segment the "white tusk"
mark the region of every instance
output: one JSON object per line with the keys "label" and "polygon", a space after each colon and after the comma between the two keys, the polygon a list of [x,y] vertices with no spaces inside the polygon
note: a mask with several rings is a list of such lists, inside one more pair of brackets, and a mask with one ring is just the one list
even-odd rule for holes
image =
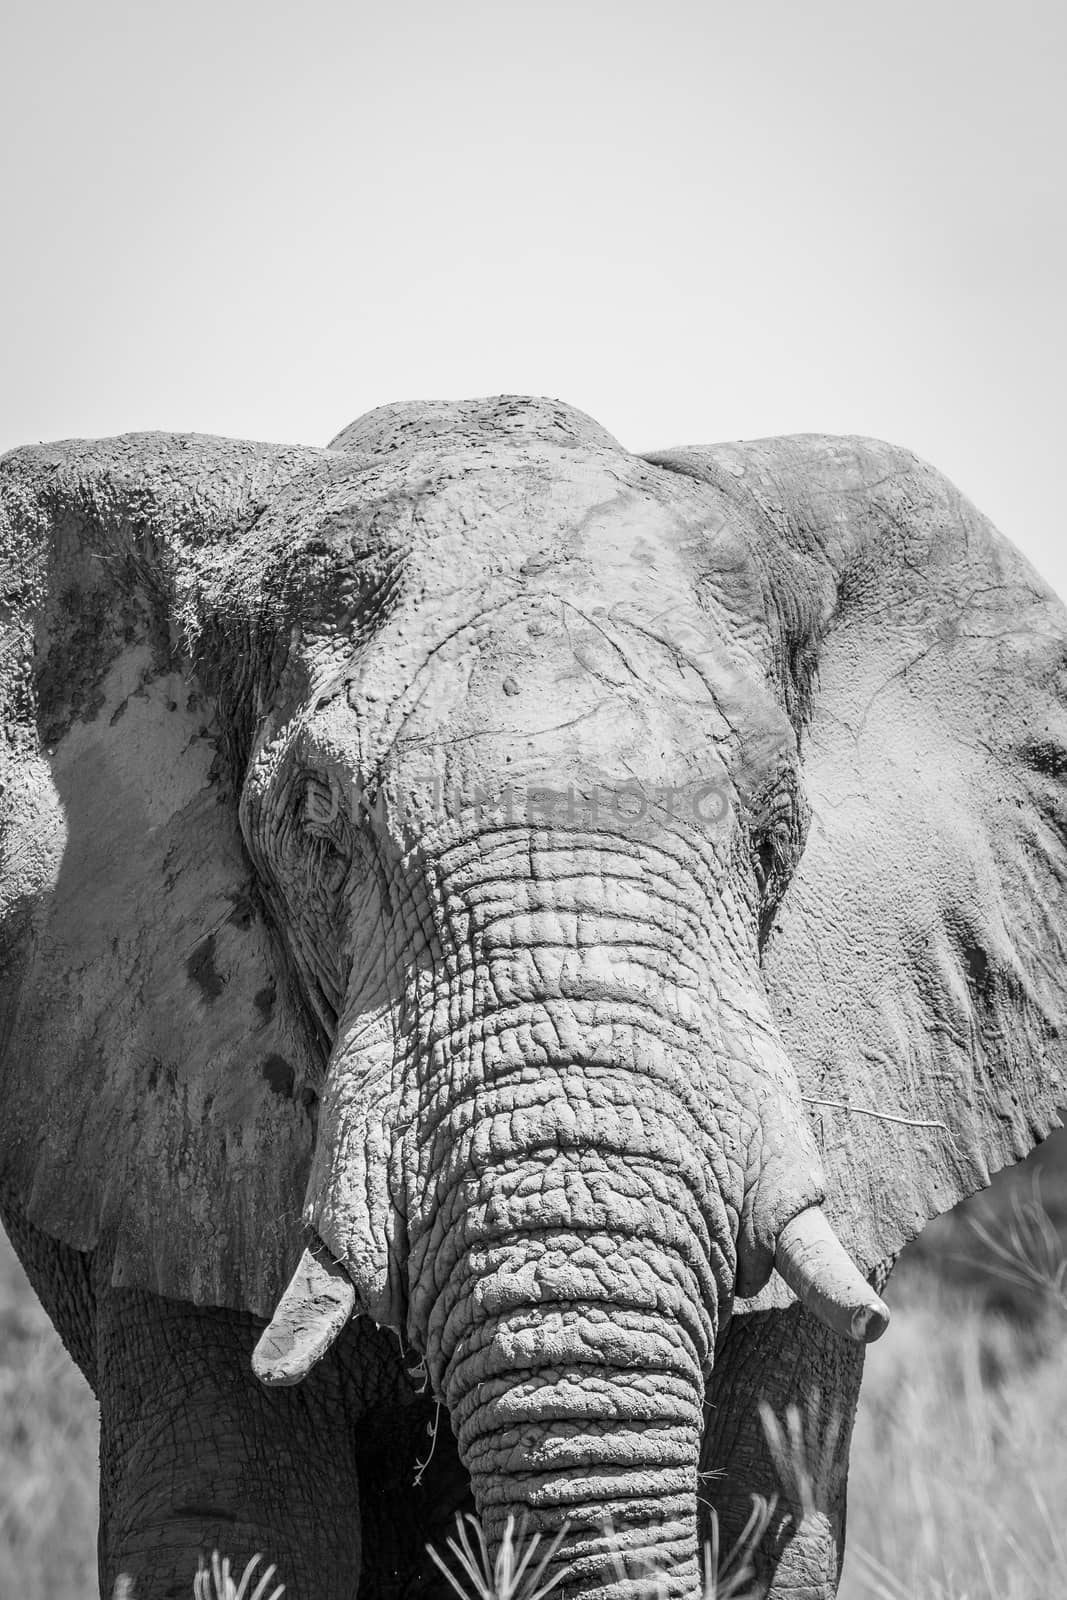
{"label": "white tusk", "polygon": [[868,1343],[878,1339],[889,1324],[889,1309],[860,1273],[831,1228],[820,1207],[812,1205],[784,1227],[776,1244],[775,1267],[806,1308],[834,1331],[857,1342]]}
{"label": "white tusk", "polygon": [[321,1241],[316,1240],[303,1254],[271,1320],[258,1341],[252,1356],[252,1370],[260,1381],[269,1386],[288,1386],[300,1382],[332,1346],[352,1314],[357,1293],[351,1280]]}

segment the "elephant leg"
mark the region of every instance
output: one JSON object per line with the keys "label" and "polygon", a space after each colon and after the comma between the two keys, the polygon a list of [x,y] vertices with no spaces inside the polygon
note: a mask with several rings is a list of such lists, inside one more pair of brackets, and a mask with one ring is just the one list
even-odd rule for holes
{"label": "elephant leg", "polygon": [[[864,1348],[833,1333],[796,1303],[787,1308],[737,1315],[731,1321],[720,1346],[708,1392],[708,1420],[702,1457],[703,1494],[718,1514],[720,1551],[729,1552],[741,1537],[752,1509],[752,1495],[777,1499],[770,1524],[754,1559],[760,1594],[797,1600],[830,1600],[836,1595],[844,1551],[848,1455],[863,1366]],[[759,1413],[763,1401],[779,1424],[770,1438]]]}
{"label": "elephant leg", "polygon": [[172,1301],[138,1290],[117,1289],[97,1283],[96,1385],[101,1406],[101,1522],[99,1548],[101,1592],[110,1596],[119,1573],[132,1576],[137,1600],[182,1600],[190,1593],[197,1552],[228,1554],[238,1575],[253,1553],[275,1562],[292,1600],[352,1600],[360,1568],[359,1507],[352,1421],[339,1362],[328,1359],[299,1387],[267,1390],[254,1378],[249,1358],[263,1325],[247,1314]]}

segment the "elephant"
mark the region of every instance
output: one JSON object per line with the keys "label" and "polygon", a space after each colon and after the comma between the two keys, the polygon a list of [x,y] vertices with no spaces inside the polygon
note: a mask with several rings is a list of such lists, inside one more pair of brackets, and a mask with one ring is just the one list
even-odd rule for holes
{"label": "elephant", "polygon": [[[1067,837],[1067,612],[1025,560],[943,476],[903,448],[866,438],[801,435],[634,455],[587,415],[554,399],[506,397],[382,406],[319,450],[164,432],[24,447],[0,460],[0,547],[3,557],[0,1196],[4,1221],[37,1291],[100,1401],[102,1593],[126,1574],[140,1600],[187,1593],[198,1552],[267,1553],[294,1600],[447,1593],[425,1548],[472,1508],[496,1552],[510,1523],[553,1539],[561,1594],[610,1600],[698,1593],[711,1509],[726,1547],[764,1505],[757,1592],[828,1600],[842,1564],[848,1448],[866,1344],[887,1326],[881,1292],[894,1258],[922,1227],[1046,1137],[1064,1100]],[[768,1420],[803,1417],[808,1473],[790,1472]]]}

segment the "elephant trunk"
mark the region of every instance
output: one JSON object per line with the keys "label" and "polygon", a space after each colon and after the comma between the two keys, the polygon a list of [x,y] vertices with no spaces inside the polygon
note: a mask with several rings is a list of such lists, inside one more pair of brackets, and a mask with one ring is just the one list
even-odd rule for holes
{"label": "elephant trunk", "polygon": [[660,1242],[574,1231],[549,1238],[483,1246],[466,1256],[444,1325],[432,1340],[435,1357],[443,1362],[443,1393],[487,1536],[495,1547],[511,1515],[520,1529],[566,1530],[557,1558],[583,1592],[608,1586],[613,1597],[652,1572],[665,1575],[669,1595],[692,1594],[697,1578],[697,1470],[700,1448],[707,1327],[693,1276],[678,1258],[665,1263]]}
{"label": "elephant trunk", "polygon": [[598,1060],[590,1047],[583,1058],[501,1068],[480,1098],[479,1115],[452,1108],[434,1137],[430,1169],[439,1173],[433,1205],[411,1217],[409,1335],[424,1352],[433,1389],[446,1404],[487,1535],[495,1545],[512,1513],[519,1525],[554,1530],[569,1525],[559,1556],[582,1587],[626,1591],[621,1572],[638,1580],[642,1567],[669,1572],[670,1594],[691,1593],[695,1581],[697,1492],[704,1377],[711,1363],[719,1303],[729,1291],[733,1271],[731,1222],[714,1182],[677,1134],[684,1110],[667,1102],[662,1077],[641,1077],[630,1062]]}
{"label": "elephant trunk", "polygon": [[[578,840],[502,839],[490,850],[458,847],[436,866],[427,964],[415,967],[400,1030],[391,1011],[363,1006],[339,1030],[320,1125],[307,1219],[327,1246],[307,1256],[256,1355],[264,1382],[294,1382],[326,1346],[353,1306],[404,1330],[425,1361],[432,1390],[447,1408],[491,1546],[498,1545],[509,1515],[535,1529],[567,1530],[556,1562],[569,1568],[578,1591],[622,1599],[652,1573],[676,1596],[698,1592],[698,1475],[704,1394],[718,1327],[736,1291],[755,1293],[778,1257],[798,1291],[812,1268],[828,1281],[813,1301],[853,1328],[854,1297],[871,1297],[862,1279],[849,1280],[819,1227],[789,1227],[822,1196],[817,1161],[759,985],[757,962],[726,890],[630,846],[613,856],[603,837],[590,844],[587,867]],[[397,1041],[410,1070],[397,1072]]]}
{"label": "elephant trunk", "polygon": [[[408,1137],[420,1181],[408,1191],[408,1330],[448,1411],[490,1545],[498,1543],[510,1514],[530,1528],[567,1531],[557,1558],[582,1593],[600,1589],[620,1597],[650,1571],[665,1573],[669,1594],[690,1594],[697,1586],[697,1491],[705,1376],[711,1365],[719,1313],[732,1296],[749,1131],[740,1124],[709,972],[723,960],[707,947],[708,886],[666,876],[664,861],[590,841],[588,863],[573,839],[524,839],[522,850],[456,852],[442,865],[440,938],[454,979],[427,1020],[421,1112]],[[463,927],[448,915],[462,904]]]}

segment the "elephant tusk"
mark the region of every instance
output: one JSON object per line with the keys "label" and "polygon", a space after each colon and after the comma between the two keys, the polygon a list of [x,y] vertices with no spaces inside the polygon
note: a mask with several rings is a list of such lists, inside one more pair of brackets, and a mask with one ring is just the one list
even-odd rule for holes
{"label": "elephant tusk", "polygon": [[252,1356],[253,1374],[268,1386],[290,1386],[302,1381],[335,1342],[354,1310],[356,1292],[352,1281],[320,1240],[306,1248],[271,1320],[258,1341]]}
{"label": "elephant tusk", "polygon": [[881,1337],[889,1322],[889,1309],[865,1280],[837,1238],[820,1207],[812,1206],[793,1218],[779,1234],[774,1261],[780,1275],[812,1314],[838,1334],[864,1344]]}

